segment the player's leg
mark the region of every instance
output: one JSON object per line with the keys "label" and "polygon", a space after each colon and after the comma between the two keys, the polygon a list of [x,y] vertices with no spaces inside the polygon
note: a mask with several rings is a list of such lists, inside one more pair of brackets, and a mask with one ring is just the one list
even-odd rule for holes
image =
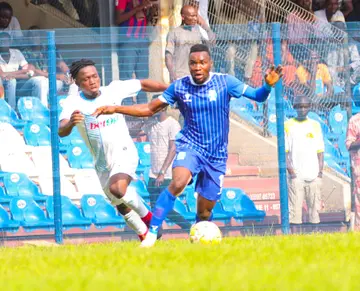
{"label": "player's leg", "polygon": [[138,214],[133,210],[124,204],[120,204],[116,206],[116,207],[118,211],[123,217],[127,225],[132,229],[133,229],[138,236],[141,241],[144,240],[146,234],[148,230],[148,229],[147,225],[143,222]]}
{"label": "player's leg", "polygon": [[159,196],[155,205],[153,209],[153,215],[148,233],[145,240],[141,243],[143,247],[149,247],[153,246],[156,241],[157,233],[168,213],[173,209],[175,201],[177,196],[181,194],[189,183],[194,175],[198,173],[200,169],[199,158],[194,152],[186,150],[188,151],[179,151],[176,156],[173,163],[172,180],[168,188],[164,189]]}
{"label": "player's leg", "polygon": [[210,200],[204,197],[200,194],[199,193],[197,200],[197,211],[196,222],[203,221],[211,221],[212,219],[212,210],[217,202],[217,201]]}
{"label": "player's leg", "polygon": [[130,175],[123,173],[116,173],[110,177],[109,184],[109,190],[112,195],[117,199],[116,204],[124,204],[133,210],[139,215],[146,225],[149,225],[152,215],[139,196],[135,190],[128,187],[132,179]]}

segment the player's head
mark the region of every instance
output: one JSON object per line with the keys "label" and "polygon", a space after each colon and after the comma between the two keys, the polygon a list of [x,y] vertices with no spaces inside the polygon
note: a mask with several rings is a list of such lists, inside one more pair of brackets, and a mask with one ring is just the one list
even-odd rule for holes
{"label": "player's head", "polygon": [[95,98],[99,96],[100,80],[95,64],[92,60],[85,59],[81,59],[81,60],[73,62],[70,69],[70,73],[76,84],[86,96]]}
{"label": "player's head", "polygon": [[197,24],[198,20],[198,13],[197,9],[193,6],[189,5],[184,5],[181,10],[182,24],[189,26],[194,26]]}
{"label": "player's head", "polygon": [[190,73],[193,79],[196,84],[203,84],[209,77],[210,72],[213,64],[208,46],[207,46],[203,44],[195,44],[197,45],[192,46],[190,50],[189,59],[189,65]]}
{"label": "player's head", "polygon": [[11,37],[9,33],[5,32],[1,32],[0,35],[0,51],[4,52],[8,51],[11,45]]}
{"label": "player's head", "polygon": [[310,100],[307,96],[303,95],[301,95],[296,97],[295,97],[294,101],[293,106],[297,113],[297,119],[300,120],[305,120],[310,110],[311,104]]}
{"label": "player's head", "polygon": [[13,15],[13,11],[12,7],[9,3],[5,2],[0,2],[0,28],[3,29],[7,28],[9,26],[11,19]]}

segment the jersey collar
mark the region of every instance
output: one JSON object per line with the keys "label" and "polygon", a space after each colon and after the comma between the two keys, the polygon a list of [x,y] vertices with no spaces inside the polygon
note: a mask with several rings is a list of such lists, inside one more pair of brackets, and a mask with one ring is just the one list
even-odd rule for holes
{"label": "jersey collar", "polygon": [[190,81],[192,85],[197,86],[201,86],[205,85],[209,82],[210,82],[214,74],[211,72],[210,72],[208,80],[207,79],[204,83],[200,84],[195,83],[191,75],[189,75]]}

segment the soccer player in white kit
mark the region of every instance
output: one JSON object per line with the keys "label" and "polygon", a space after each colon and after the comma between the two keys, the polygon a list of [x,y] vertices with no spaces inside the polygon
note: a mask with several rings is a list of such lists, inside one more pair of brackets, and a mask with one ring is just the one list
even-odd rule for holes
{"label": "soccer player in white kit", "polygon": [[69,135],[74,127],[76,126],[94,158],[95,168],[104,192],[124,217],[128,225],[136,231],[141,241],[145,237],[152,215],[135,191],[127,191],[128,186],[132,180],[136,178],[135,172],[138,165],[138,154],[122,114],[104,115],[97,118],[90,115],[99,107],[109,105],[120,105],[123,99],[135,95],[141,90],[149,92],[160,92],[166,89],[167,85],[151,80],[141,80],[113,81],[108,86],[100,87],[100,78],[93,61],[83,59],[72,64],[70,71],[72,77],[80,89],[79,93],[67,96],[60,115],[59,136],[63,137]]}

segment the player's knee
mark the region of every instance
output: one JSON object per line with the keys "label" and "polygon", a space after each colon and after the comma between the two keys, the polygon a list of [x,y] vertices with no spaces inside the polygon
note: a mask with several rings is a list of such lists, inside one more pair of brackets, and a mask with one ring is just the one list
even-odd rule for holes
{"label": "player's knee", "polygon": [[202,221],[209,221],[209,220],[211,216],[211,211],[205,209],[205,210],[198,211],[197,215],[199,220]]}
{"label": "player's knee", "polygon": [[122,190],[116,183],[109,185],[109,190],[111,194],[115,196],[115,197],[120,199],[121,198],[125,195],[125,192],[124,194]]}
{"label": "player's knee", "polygon": [[178,180],[173,180],[169,186],[169,189],[172,194],[176,195],[176,196],[181,194],[184,190],[187,185],[188,181],[185,180],[187,179],[176,179]]}

